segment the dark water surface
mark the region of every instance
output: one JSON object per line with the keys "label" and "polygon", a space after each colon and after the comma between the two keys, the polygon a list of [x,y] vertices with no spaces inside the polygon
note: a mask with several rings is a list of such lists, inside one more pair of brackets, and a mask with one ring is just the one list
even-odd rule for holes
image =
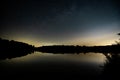
{"label": "dark water surface", "polygon": [[[82,79],[82,78],[86,79],[87,78],[89,80],[96,79],[100,80],[100,77],[103,70],[103,67],[106,61],[107,60],[105,55],[101,53],[88,53],[70,54],[56,54],[48,53],[34,52],[34,53],[26,55],[27,56],[13,58],[11,59],[1,60],[0,62],[1,66],[0,69],[2,74],[1,76],[5,78],[7,77],[18,78],[23,78],[24,80],[24,76],[26,78],[45,78],[56,79],[57,76],[57,78],[66,79],[76,79],[74,78],[79,79],[77,78]],[[46,77],[43,77],[44,76]]]}

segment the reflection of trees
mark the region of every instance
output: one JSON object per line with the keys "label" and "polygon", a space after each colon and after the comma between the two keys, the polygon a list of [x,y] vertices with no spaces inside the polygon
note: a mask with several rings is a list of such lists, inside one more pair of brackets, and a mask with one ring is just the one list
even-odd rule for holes
{"label": "reflection of trees", "polygon": [[110,54],[105,54],[106,58],[107,58],[106,62],[104,66],[103,73],[103,78],[106,80],[107,79],[111,79],[116,80],[120,78],[119,76],[120,68],[120,55],[118,54],[112,53]]}

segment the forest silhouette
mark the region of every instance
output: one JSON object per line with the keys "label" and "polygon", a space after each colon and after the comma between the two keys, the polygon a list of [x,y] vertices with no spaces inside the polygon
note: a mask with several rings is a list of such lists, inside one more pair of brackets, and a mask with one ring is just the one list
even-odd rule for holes
{"label": "forest silhouette", "polygon": [[[35,50],[37,51],[51,53],[86,53],[90,52],[99,53],[117,53],[115,54],[120,53],[120,38],[119,41],[116,41],[115,40],[116,44],[107,45],[103,46],[82,46],[76,45],[78,46],[68,45],[56,45],[48,46],[36,47]],[[120,33],[119,33],[116,35],[120,35]]]}
{"label": "forest silhouette", "polygon": [[[107,45],[103,46],[83,46],[75,45],[77,46],[69,45],[57,45],[47,46],[35,47],[32,45],[25,43],[12,40],[8,40],[0,38],[0,59],[12,58],[17,57],[24,56],[28,54],[35,52],[33,51],[38,51],[44,53],[51,53],[58,54],[56,53],[67,54],[73,54],[78,53],[76,54],[83,53],[93,52],[96,53],[103,53],[105,54],[110,53],[119,54],[120,52],[120,41],[116,41],[116,44]],[[120,35],[120,33],[117,34]]]}
{"label": "forest silhouette", "polygon": [[0,60],[3,59],[9,58],[8,59],[16,57],[24,56],[33,52],[34,52],[34,46],[21,42],[16,41],[12,40],[8,41],[10,40],[2,39],[0,37]]}

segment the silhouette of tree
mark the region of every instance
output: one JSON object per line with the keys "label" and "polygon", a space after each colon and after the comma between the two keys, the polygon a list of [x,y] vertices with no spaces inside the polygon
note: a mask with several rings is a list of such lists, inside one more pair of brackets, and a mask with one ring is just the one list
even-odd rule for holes
{"label": "silhouette of tree", "polygon": [[[118,44],[116,45],[120,45],[120,37],[118,41],[114,41]],[[120,36],[120,33],[116,34],[119,36]]]}
{"label": "silhouette of tree", "polygon": [[117,34],[120,35],[120,33]]}
{"label": "silhouette of tree", "polygon": [[116,80],[119,79],[120,65],[120,55],[118,54],[112,53],[114,54],[110,54],[110,56],[106,55],[107,60],[104,66],[103,73],[103,80],[110,80],[108,79],[112,80]]}

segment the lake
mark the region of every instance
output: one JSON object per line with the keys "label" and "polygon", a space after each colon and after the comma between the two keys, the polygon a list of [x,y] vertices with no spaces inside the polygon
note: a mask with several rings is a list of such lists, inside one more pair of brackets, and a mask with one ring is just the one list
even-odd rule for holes
{"label": "lake", "polygon": [[25,56],[13,58],[11,59],[1,60],[0,62],[1,66],[0,69],[3,74],[0,76],[5,77],[13,77],[18,76],[20,78],[24,77],[31,78],[29,77],[34,76],[34,78],[40,78],[44,76],[50,76],[52,78],[56,78],[51,76],[55,76],[59,76],[57,77],[64,79],[61,77],[68,78],[81,78],[87,76],[94,78],[96,77],[100,77],[101,74],[103,70],[103,67],[106,61],[107,60],[105,55],[101,53],[81,53],[77,54],[77,53],[72,54],[58,53],[60,54],[47,53],[36,52],[29,54]]}

